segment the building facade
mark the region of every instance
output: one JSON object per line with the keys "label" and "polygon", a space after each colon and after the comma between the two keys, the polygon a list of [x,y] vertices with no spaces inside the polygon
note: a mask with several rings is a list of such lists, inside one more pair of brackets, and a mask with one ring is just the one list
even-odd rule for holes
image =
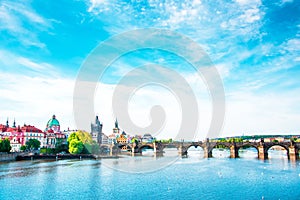
{"label": "building facade", "polygon": [[30,140],[31,139],[37,139],[40,143],[40,147],[53,148],[55,148],[55,145],[58,139],[60,139],[65,140],[66,136],[60,131],[60,126],[59,122],[56,118],[54,114],[52,117],[47,123],[45,131],[43,131],[39,129],[34,126],[25,124],[21,127],[20,125],[16,127],[16,123],[14,120],[13,125],[14,126],[9,127],[9,121],[7,120],[5,125],[0,124],[0,139],[6,139],[6,138],[10,140],[11,148],[12,146],[11,152],[16,152],[20,151],[21,146],[26,145],[26,142]]}

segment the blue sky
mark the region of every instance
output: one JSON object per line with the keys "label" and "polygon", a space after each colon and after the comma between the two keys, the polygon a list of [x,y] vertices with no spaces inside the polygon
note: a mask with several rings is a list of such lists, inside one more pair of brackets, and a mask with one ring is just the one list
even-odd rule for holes
{"label": "blue sky", "polygon": [[[115,35],[138,28],[158,28],[169,29],[185,35],[197,42],[207,53],[220,73],[224,85],[226,100],[226,118],[221,135],[235,135],[261,133],[299,133],[300,105],[300,0],[264,1],[257,0],[203,1],[198,0],[188,1],[155,0],[145,1],[87,0],[37,1],[18,1],[0,0],[0,123],[5,123],[7,117],[16,119],[18,124],[31,123],[43,129],[49,117],[54,113],[59,117],[63,128],[76,126],[72,118],[72,94],[76,77],[84,60],[97,45]],[[101,81],[105,89],[101,90],[96,112],[104,123],[106,133],[110,134],[114,117],[110,109],[104,108],[110,100],[105,98],[120,78],[136,66],[151,62],[167,66],[178,71],[189,80],[193,88],[197,88],[192,71],[186,62],[172,54],[155,50],[146,50],[131,53],[114,62]],[[210,116],[209,98],[200,96],[198,103],[204,107],[202,119]],[[143,116],[139,106],[131,115]],[[138,117],[140,123],[148,124],[149,119]],[[207,125],[200,129],[199,135],[206,131]],[[203,125],[210,121],[200,120]],[[149,87],[148,94],[154,92]],[[168,127],[166,131],[176,131]],[[165,126],[175,127],[171,123]],[[142,106],[148,105],[146,100]]]}

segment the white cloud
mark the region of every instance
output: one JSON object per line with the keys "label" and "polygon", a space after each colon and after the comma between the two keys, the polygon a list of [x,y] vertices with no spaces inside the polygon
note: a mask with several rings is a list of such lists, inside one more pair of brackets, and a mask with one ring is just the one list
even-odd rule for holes
{"label": "white cloud", "polygon": [[[34,78],[24,75],[6,73],[1,73],[0,76],[0,111],[1,109],[0,123],[5,123],[7,116],[12,124],[12,118],[16,118],[17,123],[22,125],[24,123],[35,125],[44,130],[47,120],[55,113],[63,129],[69,128],[76,128],[76,124],[73,120],[73,101],[74,79],[43,77]],[[254,94],[246,88],[243,90],[236,91],[227,94],[226,105],[227,103],[225,127],[220,134],[224,136],[261,133],[291,133],[300,131],[297,126],[300,113],[300,109],[298,103],[300,100],[295,93],[299,93],[300,91],[290,91],[267,94]],[[129,102],[128,111],[132,121],[139,126],[144,127],[150,124],[150,111],[152,106],[160,105],[164,108],[166,115],[166,122],[164,126],[157,135],[158,138],[164,138],[175,137],[181,124],[181,106],[174,94],[169,91],[157,86],[147,86],[136,91]],[[212,107],[210,97],[205,84],[197,74],[183,75],[192,87],[197,99],[199,112],[198,129],[196,133],[196,139],[204,139],[210,126],[212,114]],[[104,125],[104,132],[111,135],[115,118],[112,106],[112,96],[116,85],[102,84],[101,82],[95,92],[95,114],[99,115],[101,121]],[[90,132],[90,124],[87,122],[85,129]],[[182,89],[178,84],[173,86]],[[90,116],[90,123],[94,116]],[[125,107],[123,112],[128,112]],[[120,124],[122,129],[122,120]]]}
{"label": "white cloud", "polygon": [[227,104],[226,121],[223,135],[261,134],[262,133],[298,133],[300,129],[298,125],[298,121],[300,114],[299,106],[297,104],[300,99],[296,94],[300,91],[288,91],[269,94],[254,94],[248,91],[237,91],[227,95]]}
{"label": "white cloud", "polygon": [[[51,64],[43,62],[35,61],[29,58],[24,57],[5,50],[0,50],[0,61],[7,70],[3,70],[6,71],[16,71],[20,74],[25,72],[27,73],[31,73],[32,75],[47,76],[57,77],[59,73],[59,70]],[[33,71],[34,72],[36,73],[34,75]]]}
{"label": "white cloud", "polygon": [[300,51],[300,39],[291,39],[287,41],[285,45],[284,43],[284,48],[289,51],[293,52],[294,51]]}
{"label": "white cloud", "polygon": [[261,0],[236,0],[236,2],[242,6],[248,6],[251,5],[249,6],[254,5],[261,5]]}
{"label": "white cloud", "polygon": [[51,20],[45,19],[40,15],[30,6],[30,2],[26,1],[19,3],[21,2],[5,1],[6,0],[0,2],[0,16],[1,14],[0,23],[0,30],[4,30],[11,34],[14,37],[21,43],[26,46],[35,46],[40,48],[44,48],[45,44],[39,40],[38,36],[38,32],[41,31],[48,30],[51,26]]}
{"label": "white cloud", "polygon": [[16,119],[17,124],[22,125],[24,123],[34,125],[43,130],[48,120],[55,113],[60,122],[63,129],[66,129],[69,125],[71,129],[74,126],[72,112],[72,104],[73,80],[52,78],[53,77],[44,78],[40,77],[36,78],[24,75],[5,73],[3,71],[0,75],[0,91],[1,95],[0,100],[1,119],[0,123],[5,123],[6,117],[10,118],[10,124],[12,124],[12,118]]}

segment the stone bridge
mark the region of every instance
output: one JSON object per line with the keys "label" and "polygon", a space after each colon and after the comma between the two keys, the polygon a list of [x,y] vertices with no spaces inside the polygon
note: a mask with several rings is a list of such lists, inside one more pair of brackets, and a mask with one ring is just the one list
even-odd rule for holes
{"label": "stone bridge", "polygon": [[202,141],[196,142],[183,142],[161,143],[157,143],[137,144],[139,145],[133,144],[123,144],[105,145],[101,145],[101,148],[108,148],[111,154],[115,154],[119,152],[122,148],[128,150],[132,155],[137,154],[141,154],[144,148],[150,149],[154,149],[153,150],[155,154],[163,154],[165,148],[177,148],[179,156],[187,156],[189,147],[193,147],[197,148],[198,146],[204,150],[204,157],[208,158],[212,157],[212,150],[220,146],[226,147],[230,149],[230,158],[239,158],[239,149],[245,147],[253,147],[257,150],[259,159],[268,159],[268,150],[275,145],[283,147],[287,152],[287,157],[292,160],[296,160],[300,158],[299,157],[300,143],[296,143],[292,141],[280,142],[265,142],[262,138],[260,142],[218,142],[207,140],[203,142]]}

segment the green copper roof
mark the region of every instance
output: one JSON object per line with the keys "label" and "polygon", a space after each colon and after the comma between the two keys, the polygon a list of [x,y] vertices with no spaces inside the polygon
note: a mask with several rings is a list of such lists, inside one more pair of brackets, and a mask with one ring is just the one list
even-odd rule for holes
{"label": "green copper roof", "polygon": [[53,126],[60,126],[59,122],[56,118],[54,114],[53,116],[47,123],[47,127],[51,128]]}

